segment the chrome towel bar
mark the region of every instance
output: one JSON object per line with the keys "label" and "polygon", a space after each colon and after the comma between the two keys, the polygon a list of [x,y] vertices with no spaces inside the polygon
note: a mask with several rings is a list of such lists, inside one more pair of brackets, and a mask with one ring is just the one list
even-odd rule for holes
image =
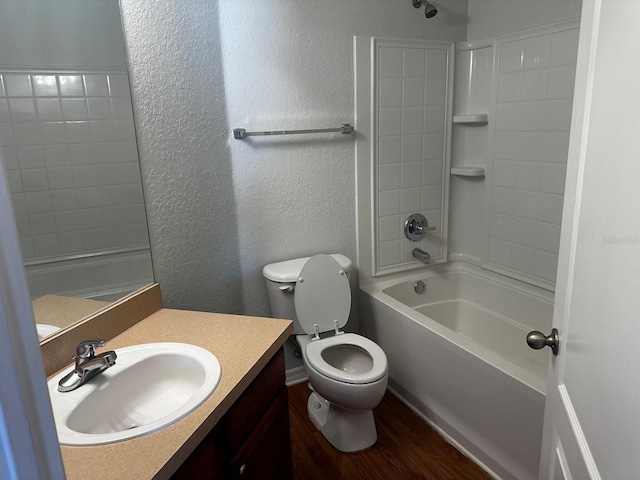
{"label": "chrome towel bar", "polygon": [[287,130],[265,131],[248,132],[243,128],[237,128],[233,130],[234,139],[243,139],[249,136],[263,136],[282,135],[305,134],[323,133],[338,132],[344,134],[349,134],[354,131],[353,126],[349,124],[342,124],[337,128],[318,129],[296,130]]}

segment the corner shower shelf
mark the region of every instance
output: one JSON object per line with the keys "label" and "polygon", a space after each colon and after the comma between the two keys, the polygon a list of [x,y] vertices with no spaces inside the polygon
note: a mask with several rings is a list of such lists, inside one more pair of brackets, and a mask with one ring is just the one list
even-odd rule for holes
{"label": "corner shower shelf", "polygon": [[451,172],[452,175],[470,177],[485,177],[485,167],[465,165],[464,166],[452,167]]}
{"label": "corner shower shelf", "polygon": [[474,114],[468,114],[454,115],[452,120],[454,124],[471,125],[486,125],[488,122],[488,114],[484,113],[478,113]]}

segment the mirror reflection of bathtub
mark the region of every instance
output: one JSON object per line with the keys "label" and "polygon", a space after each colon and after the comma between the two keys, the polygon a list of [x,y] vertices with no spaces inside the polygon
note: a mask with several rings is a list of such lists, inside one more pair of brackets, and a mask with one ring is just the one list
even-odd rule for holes
{"label": "mirror reflection of bathtub", "polygon": [[[528,348],[524,338],[529,330],[550,331],[553,311],[553,293],[467,264],[452,263],[432,268],[429,272],[395,275],[390,279],[361,281],[360,322],[363,333],[381,346],[389,357],[390,389],[408,401],[433,425],[482,464],[502,478],[537,478],[549,356]],[[415,293],[414,284],[421,279],[426,285],[424,293]]]}

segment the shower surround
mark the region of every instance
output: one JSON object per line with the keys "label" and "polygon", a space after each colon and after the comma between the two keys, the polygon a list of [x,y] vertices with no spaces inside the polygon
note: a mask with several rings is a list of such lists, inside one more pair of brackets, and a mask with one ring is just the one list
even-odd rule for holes
{"label": "shower surround", "polygon": [[[545,395],[545,382],[549,353],[528,350],[524,338],[529,329],[550,330],[577,47],[578,21],[567,21],[482,41],[456,44],[455,61],[455,90],[441,89],[440,105],[446,105],[454,96],[452,113],[432,112],[432,118],[423,117],[422,131],[416,132],[426,139],[437,122],[447,119],[441,131],[452,129],[450,162],[447,140],[441,148],[441,191],[452,193],[442,195],[442,220],[429,248],[434,253],[447,252],[440,262],[463,261],[426,268],[408,256],[395,255],[396,262],[388,262],[387,244],[392,233],[400,251],[409,252],[416,244],[403,237],[401,221],[388,228],[384,221],[391,207],[386,168],[388,160],[386,145],[394,135],[399,137],[400,151],[394,159],[400,171],[412,162],[404,155],[405,125],[413,129],[416,120],[404,112],[415,100],[425,112],[430,108],[424,95],[406,96],[417,90],[403,80],[396,83],[401,92],[386,91],[385,61],[377,49],[376,39],[356,38],[356,127],[361,136],[357,143],[359,249],[361,330],[382,346],[390,360],[390,387],[456,445],[499,479],[537,479]],[[388,98],[401,98],[400,130],[388,131],[384,108],[378,104]],[[400,200],[408,189],[431,187],[432,176],[421,176],[422,183],[405,184],[418,178],[416,172],[396,180]],[[398,40],[401,73],[415,66]],[[413,284],[420,279],[426,284],[425,296],[413,292]],[[431,161],[423,141],[422,170]]]}

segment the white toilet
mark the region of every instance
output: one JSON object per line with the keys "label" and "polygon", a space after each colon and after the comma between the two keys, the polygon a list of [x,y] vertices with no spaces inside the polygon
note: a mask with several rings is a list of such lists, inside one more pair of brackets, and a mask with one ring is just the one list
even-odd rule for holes
{"label": "white toilet", "polygon": [[348,277],[352,267],[352,261],[343,255],[336,254],[302,258],[271,264],[264,267],[263,274],[266,279],[273,317],[292,319],[312,391],[307,404],[310,419],[336,449],[345,452],[363,451],[378,440],[372,409],[378,405],[385,392],[388,379],[388,368],[386,355],[376,343],[362,336],[340,331],[347,322],[351,307],[351,291]]}

